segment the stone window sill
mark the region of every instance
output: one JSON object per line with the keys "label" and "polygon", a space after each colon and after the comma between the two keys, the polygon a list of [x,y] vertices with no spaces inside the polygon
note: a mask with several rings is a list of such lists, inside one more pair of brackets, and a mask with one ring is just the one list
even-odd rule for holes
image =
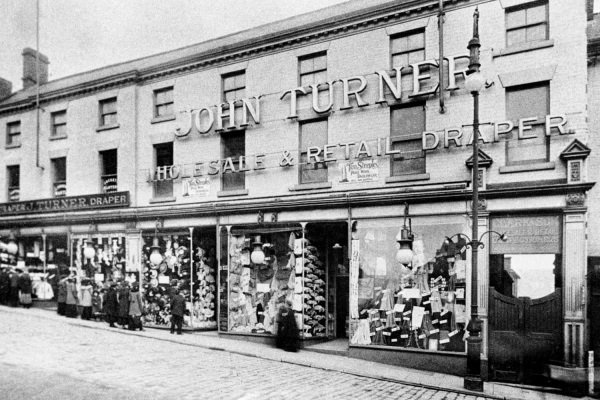
{"label": "stone window sill", "polygon": [[539,49],[553,47],[554,45],[554,39],[550,39],[546,40],[531,42],[524,43],[506,48],[497,50],[493,50],[492,54],[493,58],[505,56]]}
{"label": "stone window sill", "polygon": [[224,197],[243,196],[248,195],[249,192],[248,189],[241,189],[237,190],[233,190],[219,191],[217,193],[217,197]]}
{"label": "stone window sill", "polygon": [[62,135],[60,136],[50,136],[49,140],[53,141],[54,140],[59,140],[66,139],[67,137],[67,135]]}
{"label": "stone window sill", "polygon": [[174,202],[176,201],[176,197],[170,196],[172,197],[165,197],[155,198],[151,198],[149,201],[150,204],[165,203],[170,202]]}
{"label": "stone window sill", "polygon": [[169,115],[166,115],[152,118],[151,120],[151,124],[159,123],[167,121],[171,121],[176,119],[176,116],[173,114]]}
{"label": "stone window sill", "polygon": [[511,173],[515,173],[535,171],[544,170],[551,170],[555,169],[555,162],[542,162],[538,163],[517,165],[503,166],[499,168],[499,174]]}
{"label": "stone window sill", "polygon": [[10,149],[19,148],[21,147],[21,143],[16,143],[18,144],[7,144],[5,147],[5,149]]}
{"label": "stone window sill", "polygon": [[317,183],[307,183],[295,185],[289,188],[289,191],[298,191],[309,190],[328,189],[332,188],[332,183],[330,182],[319,182]]}
{"label": "stone window sill", "polygon": [[120,124],[116,123],[117,124],[112,124],[108,125],[100,126],[96,128],[96,132],[99,132],[109,130],[116,129],[120,127]]}
{"label": "stone window sill", "polygon": [[386,183],[390,183],[409,182],[414,181],[429,180],[430,178],[430,174],[428,173],[424,173],[420,174],[415,174],[398,176],[394,176],[386,177],[385,182]]}

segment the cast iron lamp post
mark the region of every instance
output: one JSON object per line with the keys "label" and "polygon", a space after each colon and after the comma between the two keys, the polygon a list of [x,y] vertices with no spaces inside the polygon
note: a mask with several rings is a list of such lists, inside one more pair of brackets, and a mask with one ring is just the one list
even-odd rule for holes
{"label": "cast iron lamp post", "polygon": [[479,93],[485,86],[485,80],[479,71],[480,65],[479,59],[480,45],[478,30],[479,13],[477,7],[474,13],[473,30],[473,37],[469,42],[468,47],[470,54],[469,74],[465,83],[465,87],[473,95],[473,138],[472,142],[473,150],[472,183],[472,232],[471,249],[472,253],[471,300],[471,316],[467,328],[469,335],[467,339],[467,373],[464,379],[464,387],[469,390],[483,392],[483,381],[481,377],[481,359],[482,339],[480,335],[482,328],[482,322],[478,315],[478,249],[481,242],[478,233],[479,174],[478,161],[479,117]]}

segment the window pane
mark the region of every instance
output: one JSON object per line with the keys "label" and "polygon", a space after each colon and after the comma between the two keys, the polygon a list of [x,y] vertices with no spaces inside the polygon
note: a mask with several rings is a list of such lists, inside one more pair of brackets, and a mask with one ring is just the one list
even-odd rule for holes
{"label": "window pane", "polygon": [[412,140],[410,141],[399,141],[392,144],[392,149],[397,150],[401,150],[401,153],[393,156],[392,163],[392,176],[425,173],[425,154],[422,150],[422,145],[420,140]]}
{"label": "window pane", "polygon": [[402,36],[400,37],[392,38],[391,49],[392,54],[402,52],[404,52],[408,50],[408,37],[406,36]]}
{"label": "window pane", "polygon": [[157,116],[161,116],[166,115],[165,109],[166,110],[165,106],[161,105],[158,105],[156,108],[156,112]]}
{"label": "window pane", "polygon": [[490,272],[490,286],[492,286],[499,292],[507,296],[515,298],[524,297],[528,297],[531,299],[538,299],[548,295],[554,292],[560,277],[555,276],[555,271],[557,262],[555,254],[503,254],[501,263],[491,263]]}
{"label": "window pane", "polygon": [[510,90],[506,92],[507,97],[506,114],[508,119],[516,123],[519,118],[536,117],[541,121],[548,113],[548,94],[549,96],[548,84],[540,86],[515,90]]}
{"label": "window pane", "polygon": [[227,102],[236,100],[236,95],[235,91],[229,91],[224,93],[224,101]]}
{"label": "window pane", "polygon": [[[310,163],[312,164],[301,165],[301,170],[300,183],[309,183],[328,182],[328,171],[326,163]],[[301,158],[301,162],[304,163],[306,162],[306,154],[303,154]]]}
{"label": "window pane", "polygon": [[410,50],[421,49],[425,47],[424,42],[424,34],[422,33],[417,33],[419,34],[415,34],[408,36],[408,50]]}
{"label": "window pane", "polygon": [[9,124],[8,126],[8,130],[9,134],[16,134],[20,133],[20,123],[16,123],[18,124]]}
{"label": "window pane", "polygon": [[314,69],[314,59],[312,58],[305,58],[307,59],[302,59],[299,61],[300,63],[299,69],[301,74],[312,72]]}
{"label": "window pane", "polygon": [[165,102],[173,102],[173,90],[171,89],[169,89],[165,91]]}
{"label": "window pane", "polygon": [[508,12],[506,15],[507,29],[509,29],[522,26],[526,24],[526,10],[522,9],[524,10],[519,10]]}
{"label": "window pane", "polygon": [[173,103],[169,103],[165,105],[165,110],[164,108],[165,115],[172,115],[174,114],[173,107]]}
{"label": "window pane", "polygon": [[156,104],[163,104],[165,101],[165,95],[164,91],[157,91],[156,93],[155,91],[156,99]]}
{"label": "window pane", "polygon": [[425,113],[423,105],[418,105],[413,107],[408,107],[393,109],[391,115],[391,136],[393,137],[421,133],[425,130]]}
{"label": "window pane", "polygon": [[9,188],[17,187],[18,189],[19,185],[20,175],[20,170],[19,166],[9,166],[8,168],[7,166],[8,172],[8,184]]}
{"label": "window pane", "polygon": [[527,24],[531,24],[536,23],[543,22],[547,20],[546,15],[546,5],[539,5],[541,6],[532,7],[528,9],[527,10]]}
{"label": "window pane", "polygon": [[102,114],[106,114],[116,112],[116,101],[112,100],[108,101],[106,101],[102,103],[102,111],[101,109]]}
{"label": "window pane", "polygon": [[117,150],[109,150],[101,152],[102,166],[102,175],[117,175]]}
{"label": "window pane", "polygon": [[322,56],[315,57],[314,60],[314,68],[315,70],[319,70],[326,69],[327,67],[327,60],[326,55],[320,55]]}
{"label": "window pane", "polygon": [[546,25],[544,24],[542,25],[538,25],[531,27],[527,28],[526,32],[527,38],[527,42],[529,42],[539,40],[543,40],[547,39],[546,32],[547,34]]}
{"label": "window pane", "polygon": [[524,43],[526,40],[526,28],[521,28],[523,29],[518,29],[510,31],[507,32],[507,46],[512,46],[520,43]]}
{"label": "window pane", "polygon": [[54,135],[57,136],[66,136],[67,133],[66,128],[66,124],[62,124],[60,125],[56,125],[54,128]]}
{"label": "window pane", "polygon": [[54,182],[61,182],[66,181],[66,158],[62,157],[64,158],[60,158],[54,159],[52,161],[54,176]]}
{"label": "window pane", "polygon": [[317,83],[315,79],[315,74],[309,73],[310,74],[305,74],[300,76],[300,86],[302,86],[304,87],[314,83]]}
{"label": "window pane", "polygon": [[[408,54],[406,52],[405,54],[401,54],[395,55],[392,58],[392,67],[404,67],[408,66],[409,62]],[[406,73],[406,70],[403,70],[403,73]]]}
{"label": "window pane", "polygon": [[408,53],[408,63],[410,64],[422,61],[424,61],[425,57],[425,53],[424,50],[418,50],[420,51],[415,51]]}
{"label": "window pane", "polygon": [[245,189],[245,172],[237,172],[233,173],[229,172],[222,175],[222,190],[224,191],[237,190],[241,190]]}
{"label": "window pane", "polygon": [[66,113],[62,112],[58,113],[53,114],[53,123],[56,124],[65,123],[66,121]]}
{"label": "window pane", "polygon": [[245,73],[240,73],[242,74],[235,75],[234,79],[235,81],[235,86],[236,88],[240,88],[245,87]]}
{"label": "window pane", "polygon": [[230,77],[224,77],[223,80],[223,87],[225,91],[233,90],[235,87],[235,78],[232,76],[228,76]]}
{"label": "window pane", "polygon": [[317,146],[321,147],[327,143],[327,121],[325,120],[323,121],[318,121],[307,123],[301,125],[301,142],[300,146],[301,150],[306,150],[310,147]]}
{"label": "window pane", "polygon": [[245,132],[236,132],[238,133],[224,134],[222,136],[222,153],[224,158],[231,157],[237,157],[245,155]]}
{"label": "window pane", "polygon": [[532,130],[527,132],[528,135],[536,135],[536,137],[532,139],[526,139],[518,140],[517,135],[517,129],[513,130],[507,143],[508,145],[508,153],[507,155],[509,164],[524,164],[536,162],[548,161],[548,139],[545,135],[545,130],[544,125],[535,125]]}

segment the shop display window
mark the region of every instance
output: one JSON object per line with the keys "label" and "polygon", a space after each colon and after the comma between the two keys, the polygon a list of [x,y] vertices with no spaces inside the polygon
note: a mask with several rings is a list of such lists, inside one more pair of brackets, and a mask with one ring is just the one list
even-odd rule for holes
{"label": "shop display window", "polygon": [[[333,293],[329,272],[336,270],[328,267],[334,258],[333,246],[336,240],[344,244],[347,233],[346,224],[310,224],[276,224],[268,226],[229,227],[227,238],[226,257],[222,257],[222,276],[227,270],[227,302],[222,299],[221,307],[227,306],[227,311],[220,314],[227,317],[227,327],[223,325],[220,329],[236,333],[267,334],[275,334],[278,311],[287,302],[291,302],[302,339],[321,338],[335,336],[334,313],[333,301],[327,301]],[[343,258],[338,254],[339,263],[343,265]]]}
{"label": "shop display window", "polygon": [[170,300],[177,289],[187,300],[186,311],[184,317],[184,327],[194,329],[213,329],[217,327],[216,302],[217,291],[216,246],[214,231],[208,230],[203,230],[194,233],[191,247],[189,233],[181,232],[175,232],[164,234],[143,236],[142,261],[142,274],[146,314],[144,320],[145,325],[160,327],[170,327],[171,320]]}
{"label": "shop display window", "polygon": [[401,219],[376,219],[355,221],[352,230],[350,273],[350,312],[351,316],[350,343],[358,345],[374,345],[438,351],[465,352],[464,336],[467,322],[467,289],[466,280],[468,271],[467,246],[468,237],[463,233],[469,230],[468,221],[461,217],[421,217],[413,219],[409,228],[414,237],[412,244],[412,256],[403,264],[396,260],[398,251],[397,235],[403,224]]}
{"label": "shop display window", "polygon": [[114,234],[111,235],[72,237],[71,243],[72,259],[71,267],[81,271],[81,275],[91,279],[98,284],[101,285],[109,281],[117,281],[125,279],[131,282],[138,281],[137,267],[127,264],[126,241],[124,234]]}

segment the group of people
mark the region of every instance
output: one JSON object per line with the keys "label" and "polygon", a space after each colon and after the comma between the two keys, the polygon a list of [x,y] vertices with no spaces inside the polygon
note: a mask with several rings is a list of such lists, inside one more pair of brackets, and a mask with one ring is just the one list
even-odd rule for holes
{"label": "group of people", "polygon": [[130,285],[128,282],[124,281],[110,283],[106,296],[104,307],[105,314],[110,327],[114,327],[118,324],[130,330],[144,330],[143,327],[142,317],[144,308],[138,282],[134,282]]}
{"label": "group of people", "polygon": [[27,269],[21,269],[10,267],[0,268],[0,304],[9,305],[12,307],[18,307],[20,303],[26,308],[30,308],[32,304],[32,281]]}

